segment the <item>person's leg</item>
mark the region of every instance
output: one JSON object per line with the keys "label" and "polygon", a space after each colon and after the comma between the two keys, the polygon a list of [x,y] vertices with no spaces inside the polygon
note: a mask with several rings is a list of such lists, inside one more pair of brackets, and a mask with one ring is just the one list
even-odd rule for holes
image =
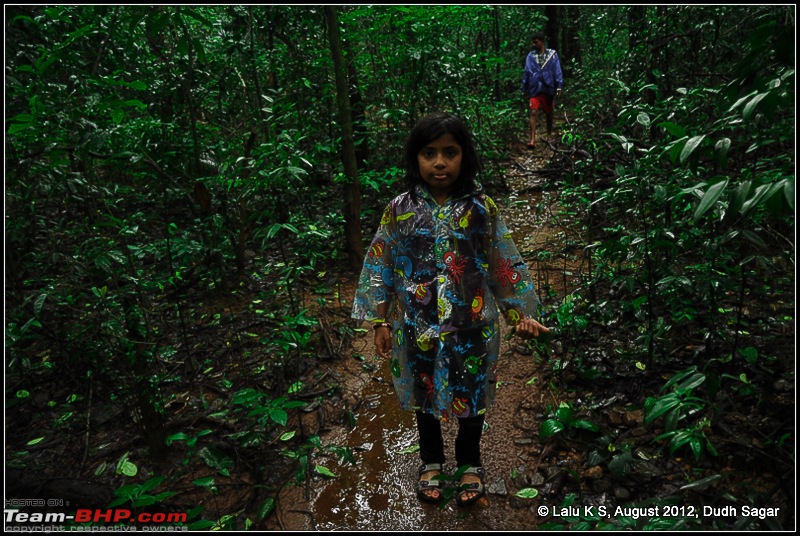
{"label": "person's leg", "polygon": [[541,107],[546,119],[546,130],[547,134],[546,138],[548,142],[552,142],[553,130],[554,97],[550,95],[544,95],[544,94],[540,96],[541,98]]}
{"label": "person's leg", "polygon": [[[420,457],[424,465],[438,463],[444,464],[445,460],[443,440],[440,421],[432,415],[419,411],[415,412],[419,435]],[[435,478],[439,471],[429,471],[420,474],[420,480],[430,480]],[[439,491],[435,489],[428,489],[423,492],[432,499],[438,499],[440,495]]]}
{"label": "person's leg", "polygon": [[530,136],[528,144],[530,146],[535,145],[535,137],[537,125],[537,121],[538,109],[530,109]]}
{"label": "person's leg", "polygon": [[[458,419],[459,426],[458,433],[455,444],[456,457],[456,461],[459,468],[465,466],[478,467],[482,466],[480,443],[485,419],[485,415],[480,415],[475,417]],[[480,478],[474,475],[464,475],[461,480],[461,484],[468,484],[480,482]],[[461,496],[462,500],[468,501],[478,494],[478,491],[464,491]]]}
{"label": "person's leg", "polygon": [[420,457],[424,464],[441,463],[445,463],[444,447],[440,421],[433,415],[419,411],[415,411],[419,435]]}

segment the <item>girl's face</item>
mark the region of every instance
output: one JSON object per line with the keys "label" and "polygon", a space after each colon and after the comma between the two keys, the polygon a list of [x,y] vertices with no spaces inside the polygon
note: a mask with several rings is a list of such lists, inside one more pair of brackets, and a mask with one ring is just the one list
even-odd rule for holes
{"label": "girl's face", "polygon": [[441,204],[447,199],[460,174],[462,158],[462,149],[451,134],[446,134],[426,145],[418,154],[418,162],[420,174],[423,180],[436,201]]}

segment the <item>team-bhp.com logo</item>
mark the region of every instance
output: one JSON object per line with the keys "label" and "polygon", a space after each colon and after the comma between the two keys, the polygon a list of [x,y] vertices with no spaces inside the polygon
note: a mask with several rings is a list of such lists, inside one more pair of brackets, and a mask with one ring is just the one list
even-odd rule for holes
{"label": "team-bhp.com logo", "polygon": [[137,524],[184,524],[187,520],[187,513],[140,512],[135,514],[128,509],[78,509],[73,515],[57,512],[23,512],[18,509],[6,508],[4,512],[5,523],[26,523],[59,524],[69,523],[82,524],[86,523]]}

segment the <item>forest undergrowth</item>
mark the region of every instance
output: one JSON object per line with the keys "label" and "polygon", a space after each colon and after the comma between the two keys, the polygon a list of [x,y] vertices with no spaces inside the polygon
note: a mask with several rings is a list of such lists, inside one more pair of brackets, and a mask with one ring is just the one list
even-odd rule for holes
{"label": "forest undergrowth", "polygon": [[[174,346],[193,358],[179,361],[159,355],[161,415],[164,425],[163,445],[154,458],[136,404],[136,391],[94,382],[92,377],[66,384],[62,379],[79,377],[77,371],[41,367],[24,381],[28,395],[11,397],[6,416],[6,499],[39,497],[65,499],[64,508],[129,508],[136,511],[185,512],[190,528],[274,528],[276,498],[284,486],[313,486],[313,481],[335,477],[329,467],[340,461],[354,461],[350,450],[321,440],[332,426],[348,426],[362,401],[348,386],[340,368],[343,360],[367,360],[353,351],[352,343],[360,328],[349,317],[355,275],[332,265],[310,277],[291,281],[256,267],[249,275],[210,292],[190,287],[182,297],[186,336]],[[512,495],[507,504],[520,509],[543,503],[564,508],[564,514],[535,522],[543,528],[701,529],[718,528],[786,528],[794,525],[793,382],[765,366],[753,367],[734,394],[721,390],[705,399],[690,389],[709,380],[701,367],[705,349],[688,333],[669,333],[687,341],[672,352],[669,370],[615,357],[631,326],[621,316],[607,325],[589,319],[579,334],[568,332],[565,315],[580,316],[578,304],[570,301],[591,268],[578,245],[583,240],[571,214],[559,213],[560,180],[546,180],[540,209],[556,230],[540,249],[523,251],[534,269],[547,316],[562,327],[550,340],[516,348],[533,357],[544,406],[520,400],[514,425],[535,439],[538,472],[514,480],[518,489],[541,489],[531,500]],[[785,333],[762,333],[762,354],[792,356],[794,339]],[[792,302],[753,303],[744,314],[753,321],[793,310]],[[647,414],[653,399],[675,413],[676,425],[670,430]],[[270,308],[269,288],[292,299],[292,312]],[[27,355],[46,361],[50,350],[42,338],[27,349]],[[162,303],[153,303],[150,316],[167,315],[175,309],[166,293]],[[702,442],[698,450],[693,442],[670,443],[676,429]],[[679,425],[703,411],[708,417],[689,431]],[[607,517],[583,506],[613,508],[628,507]],[[612,296],[621,290],[596,284],[591,292]],[[285,357],[280,364],[265,359],[265,351],[276,351]],[[492,194],[502,197],[512,190],[500,183]],[[16,384],[24,378],[12,377],[7,380],[12,394]],[[564,156],[555,151],[545,168]],[[786,431],[781,437],[767,434],[773,430]],[[508,168],[524,168],[517,159]]]}

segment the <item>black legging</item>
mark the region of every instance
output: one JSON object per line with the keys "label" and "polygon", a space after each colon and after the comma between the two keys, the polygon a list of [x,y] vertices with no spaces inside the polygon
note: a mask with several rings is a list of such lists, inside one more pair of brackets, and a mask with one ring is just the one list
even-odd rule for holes
{"label": "black legging", "polygon": [[[455,444],[456,464],[460,467],[467,465],[477,467],[481,466],[480,442],[485,418],[483,414],[475,417],[463,418],[457,418],[459,426]],[[419,434],[420,456],[423,464],[440,463],[445,464],[444,446],[440,420],[430,414],[416,411],[416,417]]]}

